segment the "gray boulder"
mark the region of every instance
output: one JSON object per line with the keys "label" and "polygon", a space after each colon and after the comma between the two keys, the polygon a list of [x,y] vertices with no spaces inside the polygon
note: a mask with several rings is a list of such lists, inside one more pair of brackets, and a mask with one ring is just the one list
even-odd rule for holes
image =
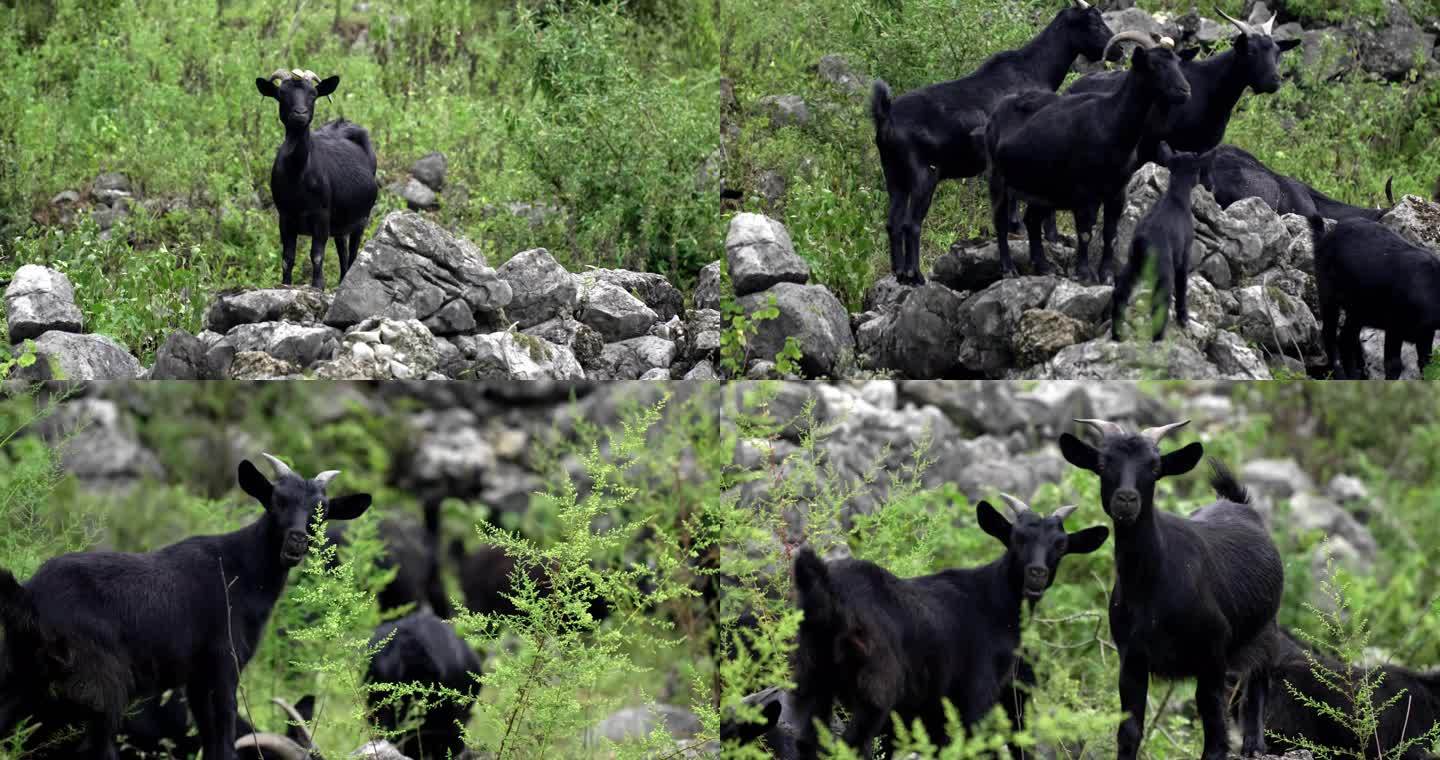
{"label": "gray boulder", "polygon": [[226,365],[224,377],[230,380],[246,381],[263,380],[288,380],[298,378],[303,370],[298,365],[275,357],[263,351],[241,351],[233,354]]}
{"label": "gray boulder", "polygon": [[1275,285],[1267,283],[1254,285],[1234,291],[1239,303],[1239,312],[1235,319],[1235,326],[1242,337],[1268,351],[1303,359],[1319,351],[1320,327],[1314,314],[1301,298],[1290,294]]}
{"label": "gray boulder", "polygon": [[843,358],[855,356],[855,343],[845,308],[829,290],[819,285],[806,286],[783,281],[764,291],[739,298],[738,305],[748,315],[768,306],[773,298],[780,312],[778,317],[759,322],[749,345],[751,358],[770,360],[783,349],[788,337],[795,337],[801,350],[800,368],[809,376],[829,376],[835,374]]}
{"label": "gray boulder", "polygon": [[658,315],[641,300],[619,285],[609,281],[602,280],[590,282],[582,282],[580,286],[579,308],[576,318],[597,331],[608,342],[623,340],[644,334],[658,321]]}
{"label": "gray boulder", "polygon": [[5,291],[5,299],[9,341],[13,344],[29,338],[34,338],[52,330],[77,333],[82,330],[83,316],[75,302],[73,286],[66,275],[56,270],[33,264],[26,264],[18,268]]}
{"label": "gray boulder", "polygon": [[570,349],[524,333],[504,331],[474,337],[476,356],[471,373],[476,379],[531,380],[576,380],[585,378],[586,374]]}
{"label": "gray boulder", "polygon": [[718,260],[706,265],[700,271],[694,293],[694,303],[696,309],[719,309],[721,304],[721,297],[720,288],[721,262]]}
{"label": "gray boulder", "polygon": [[675,361],[679,349],[674,342],[647,335],[606,344],[592,374],[592,379],[603,380],[629,380],[640,379],[649,372],[658,369],[667,370]]}
{"label": "gray boulder", "polygon": [[634,296],[655,312],[659,321],[666,321],[674,317],[684,315],[684,296],[673,284],[662,275],[654,273],[638,272],[620,269],[594,269],[577,276],[583,280],[592,278],[596,281],[613,284]]}
{"label": "gray boulder", "polygon": [[868,352],[873,366],[896,370],[906,377],[924,379],[947,377],[960,371],[960,351],[963,338],[961,328],[964,301],[960,295],[939,282],[932,281],[911,291],[900,305],[898,313],[884,321],[887,334],[879,339],[879,345]]}
{"label": "gray boulder", "polygon": [[[139,377],[143,369],[138,360],[116,341],[104,335],[49,331],[34,339],[36,362],[28,367],[17,367],[12,372],[12,378],[29,382],[48,380],[127,380]],[[17,345],[12,348],[12,354],[17,356],[24,352],[23,346]]]}
{"label": "gray boulder", "polygon": [[506,312],[507,316],[524,328],[561,316],[571,316],[577,306],[579,290],[574,277],[560,265],[546,249],[538,248],[518,253],[496,270],[499,277],[509,283],[513,296]]}
{"label": "gray boulder", "polygon": [[1030,366],[1047,360],[1063,348],[1083,341],[1089,338],[1093,328],[1067,315],[1047,309],[1033,309],[1022,313],[1013,342],[1017,365],[1023,367]]}
{"label": "gray boulder", "polygon": [[585,368],[594,367],[600,356],[605,344],[605,340],[600,333],[583,322],[567,317],[559,317],[522,330],[525,334],[541,338],[555,345],[570,349],[581,366]]}
{"label": "gray boulder", "polygon": [[409,177],[395,189],[397,194],[406,201],[408,208],[412,211],[436,210],[439,206],[439,196],[433,189],[415,177]]}
{"label": "gray boulder", "polygon": [[1343,27],[1357,48],[1357,60],[1360,68],[1393,82],[1403,81],[1419,60],[1423,69],[1435,51],[1436,35],[1424,31],[1416,22],[1402,2],[1388,2],[1389,16],[1386,23],[1376,26],[1360,19],[1350,19]]}
{"label": "gray boulder", "polygon": [[741,213],[732,218],[727,232],[725,244],[730,277],[736,296],[744,296],[761,291],[781,282],[804,284],[809,281],[810,267],[795,251],[787,230],[782,223],[760,214]]}
{"label": "gray boulder", "polygon": [[321,379],[387,380],[392,379],[431,379],[442,361],[442,349],[436,344],[441,343],[418,320],[375,317],[359,323],[346,332],[333,359],[318,362],[312,368],[314,375]]}
{"label": "gray boulder", "polygon": [[208,347],[204,342],[180,329],[168,336],[157,352],[155,362],[149,373],[148,378],[154,380],[194,380],[213,379],[206,356]]}
{"label": "gray boulder", "polygon": [[1176,336],[1160,344],[1111,341],[1107,336],[1061,349],[1055,356],[1045,363],[1015,374],[1019,378],[1027,379],[1104,380],[1138,380],[1159,377],[1193,380],[1216,379],[1220,377],[1219,371],[1194,344],[1187,339]]}
{"label": "gray boulder", "polygon": [[438,151],[430,153],[419,159],[413,164],[410,170],[411,175],[430,188],[436,191],[443,190],[448,166],[444,154]]}
{"label": "gray boulder", "polygon": [[1397,205],[1382,218],[1381,222],[1391,228],[1416,245],[1429,248],[1440,254],[1440,204],[1427,201],[1417,196],[1407,195]]}
{"label": "gray boulder", "polygon": [[701,721],[695,714],[686,709],[664,704],[657,704],[644,707],[627,707],[605,718],[595,727],[587,732],[585,739],[586,747],[600,746],[599,738],[618,743],[642,739],[658,728],[662,728],[674,739],[687,739],[698,735],[702,729]]}
{"label": "gray boulder", "polygon": [[1272,374],[1258,351],[1246,344],[1240,336],[1225,330],[1217,330],[1206,350],[1207,357],[1214,363],[1221,374],[1229,379],[1268,380],[1272,379]]}
{"label": "gray boulder", "polygon": [[763,115],[768,117],[771,128],[777,129],[788,126],[803,126],[809,122],[811,117],[809,109],[804,100],[799,95],[767,95],[756,102],[756,109]]}
{"label": "gray boulder", "polygon": [[295,287],[251,290],[221,293],[207,310],[205,318],[206,329],[223,334],[238,325],[265,322],[291,322],[299,324],[313,324],[321,322],[330,306],[331,298],[324,293],[310,287]]}
{"label": "gray boulder", "polygon": [[302,369],[334,356],[342,336],[339,330],[323,325],[303,325],[287,322],[263,322],[236,326],[221,340],[206,353],[218,357],[220,352],[240,353],[250,351],[264,352],[280,360],[294,364]]}
{"label": "gray boulder", "polygon": [[344,329],[373,317],[419,321],[439,335],[472,332],[479,326],[493,324],[512,299],[511,285],[488,266],[478,248],[464,238],[458,238],[422,216],[406,212],[392,212],[382,222],[378,231],[365,245],[336,292],[324,319],[325,324]]}
{"label": "gray boulder", "polygon": [[995,375],[1016,366],[1014,339],[1019,330],[1021,316],[1027,311],[1044,307],[1058,282],[1057,277],[1020,277],[1000,281],[965,301],[958,317],[964,339],[961,351],[961,364],[969,371]]}
{"label": "gray boulder", "polygon": [[820,58],[816,65],[816,73],[820,79],[831,84],[850,96],[861,96],[867,94],[871,84],[870,78],[858,73],[844,56],[836,54],[829,54]]}

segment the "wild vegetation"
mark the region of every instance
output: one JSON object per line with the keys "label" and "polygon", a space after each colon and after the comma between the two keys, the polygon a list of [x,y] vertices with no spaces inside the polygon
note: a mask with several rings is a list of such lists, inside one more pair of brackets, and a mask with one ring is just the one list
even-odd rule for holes
{"label": "wild vegetation", "polygon": [[[1251,383],[1221,389],[1238,410],[1233,422],[1204,432],[1205,453],[1237,469],[1259,458],[1291,457],[1321,482],[1340,472],[1358,476],[1368,488],[1375,506],[1368,523],[1380,550],[1369,571],[1333,563],[1326,574],[1313,565],[1314,550],[1325,540],[1324,530],[1294,530],[1285,498],[1276,500],[1271,529],[1285,567],[1285,587],[1278,622],[1327,655],[1349,664],[1367,660],[1433,669],[1440,660],[1440,578],[1427,564],[1425,547],[1440,539],[1432,517],[1440,502],[1432,442],[1440,433],[1440,399],[1421,384],[1362,385]],[[924,439],[904,469],[855,471],[854,460],[841,465],[816,454],[830,449],[838,422],[818,423],[814,403],[799,411],[774,388],[752,386],[735,391],[739,409],[721,435],[758,449],[759,466],[732,473],[718,520],[727,544],[748,548],[724,554],[721,571],[728,581],[722,607],[724,710],[756,720],[760,711],[742,706],[741,697],[771,686],[794,688],[792,665],[800,619],[790,568],[802,543],[824,555],[836,550],[878,564],[902,578],[988,562],[1002,554],[994,539],[975,525],[974,504],[944,475],[940,486],[923,485],[937,441]],[[917,725],[899,727],[896,757],[911,749],[923,757],[961,758],[1004,752],[1005,744],[1053,748],[1059,757],[1112,756],[1122,715],[1116,686],[1120,667],[1105,615],[1114,571],[1114,547],[1106,546],[1092,554],[1067,557],[1042,602],[1024,617],[1021,646],[1038,680],[1030,695],[1026,730],[1013,731],[999,706],[970,738],[941,748]],[[1142,753],[1157,759],[1199,756],[1203,729],[1193,700],[1194,680],[1152,683]],[[1099,478],[1069,466],[1058,484],[1042,485],[1030,506],[1046,514],[1065,504],[1079,504],[1066,529],[1111,524],[1100,506]],[[1155,503],[1166,511],[1184,515],[1216,499],[1205,476],[1194,474],[1160,481]],[[1404,698],[1373,708],[1330,705],[1367,746],[1378,720],[1405,716]],[[1344,674],[1327,658],[1315,669],[1361,706],[1382,690],[1375,675]],[[1171,405],[1198,391],[1192,385],[1143,383],[1141,391]],[[821,732],[822,757],[855,757],[854,753]],[[1402,426],[1356,426],[1353,419],[1407,418]],[[726,747],[736,757],[766,757],[755,747]],[[1321,744],[1316,757],[1359,757]],[[1399,757],[1404,746],[1381,746],[1385,758]],[[1433,731],[1418,746],[1432,750],[1440,732]],[[1162,451],[1182,447],[1193,434],[1179,436]],[[1303,709],[1318,715],[1324,707],[1307,703]]]}
{"label": "wild vegetation", "polygon": [[[716,471],[718,422],[713,397],[702,388],[687,394],[631,398],[617,403],[614,419],[585,422],[558,415],[536,435],[528,455],[543,483],[522,513],[505,516],[479,498],[446,500],[442,510],[443,539],[502,545],[519,563],[549,568],[544,588],[517,572],[510,613],[459,613],[451,622],[484,662],[477,704],[467,725],[466,747],[495,757],[651,757],[678,750],[664,729],[619,745],[594,737],[593,726],[620,708],[665,702],[707,717],[695,741],[713,740],[718,694],[709,652],[703,578],[706,530],[699,507],[712,499],[706,474]],[[285,718],[269,706],[270,698],[318,697],[311,733],[325,756],[344,756],[370,739],[384,738],[371,697],[419,703],[404,726],[454,699],[454,690],[410,685],[378,688],[365,682],[368,661],[382,643],[371,641],[378,624],[407,610],[380,611],[375,596],[396,574],[382,562],[382,519],[419,518],[418,495],[404,486],[412,452],[404,421],[417,404],[393,395],[382,408],[366,389],[292,383],[247,387],[237,384],[157,383],[128,386],[121,406],[142,410],[135,431],[166,473],[113,490],[85,488],[67,469],[66,442],[84,434],[38,436],[66,412],[30,395],[0,401],[0,565],[24,580],[52,555],[101,548],[146,552],[191,535],[229,531],[254,521],[260,508],[237,488],[228,447],[245,440],[243,455],[260,460],[250,444],[285,454],[288,464],[308,475],[321,466],[341,470],[330,491],[372,493],[375,506],[350,524],[342,546],[326,547],[318,523],[308,559],[295,570],[240,684],[240,714],[261,730],[285,733]],[[448,596],[462,601],[456,569],[441,560]],[[11,760],[29,757],[12,742],[0,743],[0,757]],[[598,595],[609,603],[603,621],[590,614],[590,600]],[[673,463],[691,456],[699,465],[679,472]]]}
{"label": "wild vegetation", "polygon": [[[104,0],[9,0],[0,3],[0,109],[10,116],[0,123],[0,281],[24,263],[44,262],[69,274],[91,331],[112,335],[144,358],[175,328],[198,332],[203,308],[223,288],[276,286],[280,281],[280,243],[268,185],[269,168],[283,137],[273,102],[259,97],[253,81],[281,67],[341,76],[337,93],[316,103],[315,125],[341,116],[368,128],[379,160],[380,195],[366,237],[387,213],[406,205],[387,185],[404,182],[411,163],[432,151],[444,152],[449,168],[437,215],[442,225],[478,243],[492,266],[527,248],[546,247],[568,268],[619,267],[662,273],[684,288],[714,256],[715,193],[696,173],[716,145],[717,4],[700,0],[572,2],[568,0],[380,0],[313,3],[284,0]],[[104,171],[125,174],[137,195],[116,227],[102,234],[83,211],[73,226],[62,226],[52,197],[68,189],[87,195],[91,181]],[[339,276],[333,263],[325,273],[331,288]]]}
{"label": "wild vegetation", "polygon": [[[865,87],[848,90],[817,76],[816,64],[826,55],[843,56],[858,79],[883,78],[897,96],[914,88],[967,75],[992,53],[1024,45],[1064,4],[1050,0],[917,0],[898,4],[881,0],[805,0],[783,8],[755,0],[728,2],[721,48],[721,72],[733,86],[735,108],[724,116],[736,131],[727,141],[726,183],[744,193],[738,202],[744,210],[766,212],[786,223],[798,253],[812,265],[813,280],[829,287],[851,311],[859,311],[865,290],[890,272],[886,226],[887,199]],[[1254,153],[1275,170],[1294,176],[1346,202],[1370,206],[1382,204],[1385,181],[1393,175],[1396,196],[1409,193],[1429,198],[1440,170],[1436,141],[1440,122],[1440,82],[1415,71],[1406,82],[1390,83],[1355,70],[1333,81],[1323,69],[1341,51],[1329,50],[1310,70],[1301,65],[1298,51],[1281,58],[1289,77],[1276,94],[1241,98],[1225,140]],[[922,271],[954,241],[980,237],[992,228],[984,178],[941,183],[921,234]],[[1307,28],[1343,22],[1365,23],[1384,18],[1388,5],[1380,0],[1353,3],[1307,0],[1281,3],[1288,18],[1300,18]],[[809,107],[809,123],[775,128],[756,100],[778,94],[800,95]],[[1181,15],[1192,10],[1193,3],[1160,0],[1138,4],[1148,12]],[[1425,0],[1404,3],[1422,24],[1440,17],[1440,6]],[[1242,18],[1245,0],[1224,0],[1214,5]],[[775,194],[769,172],[783,178],[783,190]],[[795,19],[805,19],[803,34],[798,32]]]}

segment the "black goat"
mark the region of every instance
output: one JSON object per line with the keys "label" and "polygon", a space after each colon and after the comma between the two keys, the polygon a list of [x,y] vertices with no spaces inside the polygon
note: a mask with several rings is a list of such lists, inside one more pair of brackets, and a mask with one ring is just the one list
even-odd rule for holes
{"label": "black goat", "polygon": [[[1393,757],[1392,751],[1406,740],[1423,736],[1440,722],[1440,671],[1424,673],[1393,665],[1382,666],[1375,672],[1352,666],[1316,650],[1287,631],[1282,631],[1281,653],[1271,670],[1270,689],[1272,696],[1266,710],[1267,729],[1272,738],[1270,750],[1278,753],[1300,748],[1292,740],[1305,739],[1313,744],[1370,758]],[[1292,687],[1308,698],[1335,708],[1346,714],[1357,715],[1354,693],[1341,692],[1321,680],[1314,671],[1317,666],[1339,676],[1339,686],[1355,688],[1366,678],[1381,679],[1370,700],[1377,712],[1398,695],[1398,702],[1378,714],[1379,722],[1374,736],[1359,737],[1333,719],[1300,702],[1286,686]],[[1400,755],[1405,760],[1422,760],[1429,757],[1428,746],[1413,747]]]}
{"label": "black goat", "polygon": [[1061,523],[1075,508],[1063,507],[1049,517],[1041,516],[1010,496],[1005,497],[1015,510],[1013,525],[985,501],[977,504],[978,525],[1006,547],[997,560],[978,568],[956,569],[904,580],[873,563],[861,560],[825,562],[806,546],[795,561],[795,585],[803,617],[796,656],[795,720],[800,726],[799,750],[802,757],[815,757],[817,721],[828,726],[837,699],[853,716],[842,739],[869,759],[875,738],[890,742],[891,712],[907,723],[920,719],[932,739],[946,741],[943,700],[950,700],[966,728],[981,720],[999,702],[1016,728],[1023,725],[1025,693],[1014,683],[1033,684],[1033,673],[1017,653],[1023,604],[1036,605],[1052,582],[1063,555],[1094,552],[1110,533],[1103,525],[1068,534]]}
{"label": "black goat", "polygon": [[913,90],[892,101],[889,86],[878,78],[874,84],[871,103],[878,150],[889,196],[887,223],[892,271],[901,284],[924,284],[919,261],[920,230],[940,180],[977,176],[985,171],[986,161],[983,144],[975,138],[1001,100],[1009,95],[1030,90],[1056,91],[1079,55],[1098,61],[1112,33],[1099,10],[1084,0],[1073,0],[1025,47],[992,55],[970,76]]}
{"label": "black goat", "polygon": [[[1147,129],[1138,146],[1136,166],[1157,161],[1159,144],[1164,141],[1175,151],[1205,153],[1221,144],[1236,105],[1247,87],[1258,93],[1274,93],[1280,88],[1279,55],[1299,45],[1299,40],[1276,41],[1271,36],[1274,18],[1257,28],[1219,12],[1240,30],[1231,50],[1202,60],[1192,60],[1198,50],[1183,51],[1180,68],[1191,88],[1191,97],[1179,105],[1155,104],[1147,116]],[[1124,72],[1105,72],[1082,77],[1066,90],[1066,94],[1107,94],[1117,92],[1123,85]]]}
{"label": "black goat", "polygon": [[1152,298],[1152,309],[1159,318],[1159,327],[1152,338],[1157,341],[1163,339],[1167,328],[1172,291],[1178,323],[1183,331],[1188,320],[1187,291],[1190,249],[1194,239],[1191,193],[1208,165],[1210,154],[1174,153],[1163,141],[1157,148],[1157,162],[1170,170],[1170,186],[1137,225],[1125,269],[1117,277],[1111,305],[1112,337],[1118,341],[1125,308],[1135,283],[1141,274],[1145,262],[1153,256],[1157,267],[1157,286]]}
{"label": "black goat", "polygon": [[[1379,220],[1391,210],[1353,206],[1331,198],[1297,179],[1273,171],[1248,152],[1233,145],[1220,145],[1215,149],[1207,187],[1213,191],[1217,203],[1223,208],[1247,197],[1259,197],[1279,215],[1292,213],[1307,217],[1318,214],[1325,218],[1340,221],[1354,219]],[[1386,182],[1385,195],[1392,209],[1395,205],[1393,194],[1393,177]]]}
{"label": "black goat", "polygon": [[464,696],[430,693],[419,695],[397,696],[380,691],[370,691],[368,702],[378,725],[388,732],[397,732],[404,726],[413,708],[425,708],[418,727],[403,734],[396,742],[401,753],[419,760],[457,758],[465,748],[464,734],[479,687],[478,677],[482,672],[481,660],[447,623],[428,611],[421,611],[381,625],[372,637],[371,646],[384,645],[370,663],[366,680],[373,684],[417,684],[428,689],[452,690]]}
{"label": "black goat", "polygon": [[278,212],[283,262],[283,284],[291,285],[297,237],[302,234],[311,237],[312,287],[324,289],[323,261],[327,238],[334,238],[342,281],[356,255],[378,193],[376,178],[377,159],[365,128],[339,118],[311,132],[315,98],[331,94],[339,85],[338,75],[320,81],[312,72],[276,70],[269,78],[255,79],[260,95],[276,99],[286,135],[276,154],[271,173],[271,194]]}
{"label": "black goat", "polygon": [[[460,581],[467,609],[480,614],[515,615],[520,614],[511,597],[515,590],[513,577],[518,563],[501,547],[487,544],[479,546],[473,553],[467,554],[463,542],[457,539],[450,544],[451,557],[460,568]],[[539,565],[531,563],[522,568],[542,598],[552,593],[548,571]],[[609,616],[609,601],[598,595],[591,600],[588,611],[594,620],[600,621]]]}
{"label": "black goat", "polygon": [[722,719],[719,732],[722,746],[758,745],[769,751],[776,760],[799,760],[795,726],[791,724],[794,709],[792,696],[786,691],[777,687],[771,687],[743,698],[746,703],[761,708],[763,721],[759,723],[738,720],[733,714]]}
{"label": "black goat", "polygon": [[1089,240],[1102,203],[1105,210],[1100,278],[1108,278],[1113,260],[1113,243],[1134,163],[1134,151],[1147,130],[1145,118],[1153,104],[1163,101],[1175,106],[1188,100],[1191,88],[1180,70],[1176,51],[1137,32],[1124,32],[1110,39],[1109,46],[1126,40],[1140,43],[1132,55],[1131,66],[1119,90],[1111,94],[1058,95],[1050,92],[1031,92],[1009,97],[997,108],[987,126],[985,138],[990,164],[990,200],[1002,269],[1008,277],[1017,273],[1009,252],[1008,225],[1011,204],[1018,199],[1027,203],[1025,215],[1034,274],[1047,274],[1051,268],[1045,258],[1041,228],[1056,209],[1072,210],[1077,231],[1077,277],[1083,282],[1098,280],[1088,261]]}
{"label": "black goat", "polygon": [[1215,460],[1211,484],[1219,499],[1186,517],[1156,509],[1153,494],[1157,480],[1191,471],[1204,455],[1200,442],[1161,455],[1158,446],[1163,438],[1189,421],[1131,433],[1116,423],[1098,420],[1076,420],[1097,427],[1104,437],[1098,449],[1067,433],[1060,436],[1060,449],[1069,463],[1100,475],[1102,507],[1114,522],[1116,577],[1109,610],[1111,632],[1121,658],[1119,686],[1121,708],[1129,714],[1117,732],[1118,758],[1128,760],[1137,757],[1146,711],[1146,696],[1150,677],[1197,679],[1196,701],[1204,732],[1203,760],[1223,760],[1228,754],[1226,679],[1233,672],[1247,682],[1241,717],[1244,755],[1264,753],[1264,707],[1268,689],[1266,666],[1271,660],[1278,635],[1275,620],[1283,591],[1283,568],[1278,552],[1243,486]]}
{"label": "black goat", "polygon": [[9,572],[0,571],[0,622],[5,628],[9,677],[0,693],[0,737],[8,734],[22,717],[40,723],[48,736],[67,726],[78,726],[82,734],[70,755],[115,759],[115,737],[131,700],[183,687],[207,758],[228,758],[235,744],[236,688],[243,668],[255,652],[275,602],[283,592],[289,571],[306,557],[311,521],[321,509],[329,519],[345,520],[360,516],[371,504],[369,494],[329,498],[324,490],[337,471],[326,471],[309,481],[300,477],[276,457],[264,455],[277,472],[274,484],[247,460],[238,466],[239,486],[264,507],[264,514],[249,526],[225,535],[192,537],[149,554],[97,552],[68,554],[50,559],[21,587]]}
{"label": "black goat", "polygon": [[[454,612],[443,583],[438,552],[438,512],[433,525],[427,509],[426,525],[422,526],[409,519],[383,519],[378,527],[385,549],[376,566],[381,570],[396,569],[395,578],[378,594],[377,601],[382,612],[412,604],[419,608],[427,606],[442,618],[451,618]],[[348,541],[343,523],[327,526],[327,541],[334,545],[345,545]]]}
{"label": "black goat", "polygon": [[[1403,369],[1401,354],[1404,341],[1415,343],[1421,371],[1430,363],[1435,332],[1440,326],[1440,260],[1435,253],[1415,245],[1381,223],[1360,219],[1341,221],[1327,234],[1323,234],[1324,219],[1317,214],[1308,219],[1315,239],[1315,268],[1324,346],[1333,378],[1365,379],[1367,375],[1360,339],[1361,328],[1370,327],[1385,330],[1384,360],[1386,379],[1398,379]],[[1342,312],[1346,318],[1342,335],[1338,324]]]}

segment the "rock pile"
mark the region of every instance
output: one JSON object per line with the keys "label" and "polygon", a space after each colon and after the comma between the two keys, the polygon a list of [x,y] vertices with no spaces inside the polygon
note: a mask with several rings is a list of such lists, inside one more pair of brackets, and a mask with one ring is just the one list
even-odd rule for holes
{"label": "rock pile", "polygon": [[196,336],[180,330],[167,337],[148,372],[120,345],[102,336],[80,334],[82,319],[70,283],[61,273],[38,266],[21,267],[5,294],[11,343],[33,338],[42,362],[19,372],[23,378],[116,379],[144,376],[154,379],[423,379],[600,380],[712,378],[720,342],[719,261],[703,271],[693,308],[687,308],[685,296],[661,275],[601,268],[572,275],[545,248],[521,252],[496,269],[489,266],[478,248],[417,213],[396,211],[385,218],[333,295],[308,288],[269,288],[219,293],[205,314],[204,329]]}

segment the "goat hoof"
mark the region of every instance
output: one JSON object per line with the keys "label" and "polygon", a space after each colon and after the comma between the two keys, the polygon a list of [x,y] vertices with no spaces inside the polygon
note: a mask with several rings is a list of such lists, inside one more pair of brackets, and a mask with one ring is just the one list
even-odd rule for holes
{"label": "goat hoof", "polygon": [[1242,749],[1241,754],[1246,757],[1267,754],[1267,746],[1263,739],[1251,740],[1247,739],[1242,742]]}
{"label": "goat hoof", "polygon": [[1098,279],[1095,272],[1092,268],[1085,266],[1076,270],[1076,278],[1080,283],[1088,285],[1098,284]]}

